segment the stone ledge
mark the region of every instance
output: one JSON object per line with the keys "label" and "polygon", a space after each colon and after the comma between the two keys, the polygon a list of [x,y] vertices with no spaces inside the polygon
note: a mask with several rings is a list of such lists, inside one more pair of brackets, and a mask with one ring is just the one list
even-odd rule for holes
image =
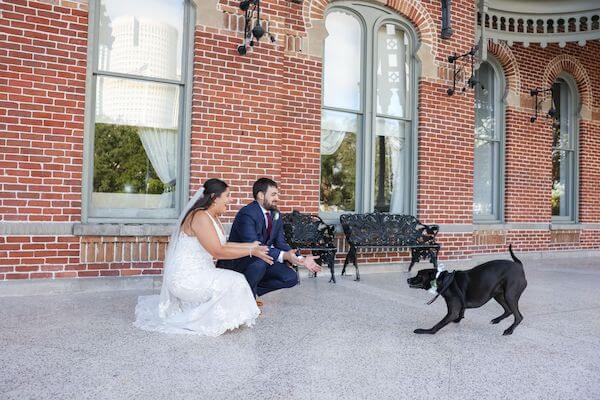
{"label": "stone ledge", "polygon": [[75,224],[73,231],[73,234],[77,236],[168,236],[172,234],[174,230],[174,224],[108,224]]}

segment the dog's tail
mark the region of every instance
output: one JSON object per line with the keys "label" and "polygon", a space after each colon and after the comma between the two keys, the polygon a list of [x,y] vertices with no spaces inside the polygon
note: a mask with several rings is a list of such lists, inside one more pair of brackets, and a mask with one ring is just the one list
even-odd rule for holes
{"label": "dog's tail", "polygon": [[512,249],[512,244],[509,244],[509,251],[512,258],[514,262],[518,263],[518,264],[522,265],[522,263],[515,255]]}

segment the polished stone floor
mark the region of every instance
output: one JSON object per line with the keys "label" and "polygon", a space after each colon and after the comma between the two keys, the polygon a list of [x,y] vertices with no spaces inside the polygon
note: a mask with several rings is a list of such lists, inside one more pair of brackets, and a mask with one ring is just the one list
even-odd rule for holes
{"label": "polished stone floor", "polygon": [[178,335],[169,336],[137,330],[131,324],[137,296],[150,292],[135,290],[19,297],[0,297],[0,399],[371,399],[600,399],[600,260],[574,259],[527,261],[525,267],[529,285],[519,302],[525,319],[512,336],[502,336],[502,332],[512,321],[512,317],[495,326],[488,321],[501,313],[501,307],[492,301],[480,309],[468,310],[462,323],[446,327],[434,336],[419,336],[412,333],[416,327],[428,328],[441,319],[446,309],[442,300],[426,307],[430,294],[406,287],[406,272],[369,273],[366,267],[359,284],[350,277],[339,278],[338,284],[328,284],[326,276],[303,280],[299,287],[266,295],[264,311],[257,325],[213,338]]}

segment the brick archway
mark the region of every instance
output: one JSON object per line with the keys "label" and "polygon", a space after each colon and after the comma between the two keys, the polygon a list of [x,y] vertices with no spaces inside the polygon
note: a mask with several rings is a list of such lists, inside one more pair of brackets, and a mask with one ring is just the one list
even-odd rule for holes
{"label": "brick archway", "polygon": [[591,80],[587,71],[578,59],[570,55],[564,54],[557,56],[550,61],[545,69],[542,83],[546,87],[550,87],[554,82],[560,73],[564,71],[572,75],[575,80],[576,81],[582,106],[591,109],[593,104]]}
{"label": "brick archway", "polygon": [[510,47],[505,42],[498,43],[494,43],[491,39],[488,44],[488,52],[494,56],[502,66],[507,85],[508,92],[516,96],[518,96],[521,85],[521,76],[517,61]]}

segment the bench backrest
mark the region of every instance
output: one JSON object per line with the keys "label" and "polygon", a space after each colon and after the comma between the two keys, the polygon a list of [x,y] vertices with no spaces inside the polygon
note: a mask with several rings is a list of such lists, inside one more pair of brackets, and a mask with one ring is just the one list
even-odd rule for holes
{"label": "bench backrest", "polygon": [[348,242],[353,245],[358,246],[382,246],[397,247],[414,245],[419,244],[418,240],[422,238],[422,225],[414,216],[410,215],[392,214],[375,212],[364,214],[344,214],[340,216],[340,221]]}
{"label": "bench backrest", "polygon": [[282,214],[283,227],[286,240],[289,245],[294,248],[311,247],[332,247],[334,242],[334,227],[324,223],[322,219],[316,215],[304,214],[294,210],[292,213]]}

